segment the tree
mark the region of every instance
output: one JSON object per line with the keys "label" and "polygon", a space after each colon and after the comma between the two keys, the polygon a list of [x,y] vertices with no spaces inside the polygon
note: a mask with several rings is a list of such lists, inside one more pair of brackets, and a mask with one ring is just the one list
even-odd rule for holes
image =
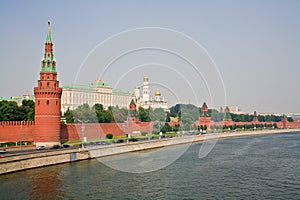
{"label": "tree", "polygon": [[167,123],[165,123],[165,124],[162,128],[161,130],[163,134],[164,133],[172,131],[172,127]]}
{"label": "tree", "polygon": [[166,120],[166,114],[163,108],[161,108],[151,109],[150,107],[149,112],[149,116],[151,120],[152,121],[156,121],[165,122]]}
{"label": "tree", "polygon": [[74,123],[74,121],[73,112],[68,108],[64,115],[65,119],[66,119],[66,123]]}
{"label": "tree", "polygon": [[107,134],[106,135],[107,140],[108,139],[112,139],[113,138],[113,134],[109,133]]}
{"label": "tree", "polygon": [[139,107],[138,114],[139,118],[141,122],[148,122],[152,121],[150,119],[149,113],[149,109],[145,109],[141,107]]}
{"label": "tree", "polygon": [[21,106],[18,106],[16,102],[12,101],[1,101],[0,104],[0,121],[25,121],[23,120],[29,121],[33,121],[34,119],[34,102],[31,100],[23,100]]}

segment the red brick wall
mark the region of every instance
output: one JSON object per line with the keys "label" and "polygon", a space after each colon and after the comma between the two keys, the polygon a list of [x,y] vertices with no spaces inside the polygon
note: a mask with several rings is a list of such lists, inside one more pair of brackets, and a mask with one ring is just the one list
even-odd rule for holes
{"label": "red brick wall", "polygon": [[153,123],[151,122],[140,122],[138,123],[134,123],[127,126],[125,123],[115,123],[87,124],[61,124],[61,141],[64,142],[68,141],[81,140],[82,138],[82,126],[84,126],[84,131],[86,136],[89,141],[89,139],[98,138],[105,138],[106,134],[110,133],[114,136],[125,136],[127,132],[137,131],[144,132],[151,132],[153,129]]}
{"label": "red brick wall", "polygon": [[[7,122],[4,121],[0,122],[0,142],[19,142],[21,138],[20,138],[22,134],[22,141],[34,141],[34,122],[29,122],[23,121],[25,122],[17,121],[9,121]],[[21,125],[22,122],[22,127]]]}

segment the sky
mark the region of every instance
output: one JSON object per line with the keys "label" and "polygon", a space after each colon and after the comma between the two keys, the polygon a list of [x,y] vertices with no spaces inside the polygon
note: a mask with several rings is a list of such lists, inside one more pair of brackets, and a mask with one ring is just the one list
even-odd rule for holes
{"label": "sky", "polygon": [[99,0],[77,1],[66,0],[58,1],[19,1],[15,0],[7,1],[2,0],[0,4],[0,56],[1,62],[0,97],[10,97],[28,93],[33,94],[33,89],[37,84],[47,31],[47,21],[51,20],[51,32],[60,86],[75,84],[86,85],[99,78],[114,88],[133,92],[135,86],[142,86],[143,76],[149,76],[151,95],[158,87],[170,106],[179,103],[192,103],[200,106],[205,100],[209,107],[229,106],[236,105],[244,112],[275,113],[300,113],[300,86],[299,82],[300,66],[300,1],[284,0],[260,0],[192,1],[178,1],[174,0],[156,1],[136,1],[132,0],[122,1],[103,1]]}

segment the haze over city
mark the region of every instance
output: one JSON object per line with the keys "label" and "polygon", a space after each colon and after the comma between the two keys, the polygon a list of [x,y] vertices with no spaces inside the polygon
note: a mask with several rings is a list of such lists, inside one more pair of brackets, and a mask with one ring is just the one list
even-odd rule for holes
{"label": "haze over city", "polygon": [[[50,3],[34,1],[0,1],[1,44],[0,51],[2,77],[1,82],[1,97],[8,97],[29,92],[31,95],[38,79],[47,27],[47,21],[51,20],[51,30],[59,80],[61,86],[73,83],[88,84],[98,77],[113,87],[133,92],[135,86],[142,83],[143,76],[148,76],[153,85],[152,94],[155,87],[159,87],[171,106],[177,102],[199,104],[206,100],[210,106],[235,105],[247,112],[260,112],[285,113],[300,112],[300,97],[298,79],[300,72],[299,64],[300,38],[300,1],[294,1],[186,1],[113,1],[54,1]],[[108,63],[125,49],[131,50],[140,46],[161,45],[189,57],[201,73],[195,74],[194,68],[182,60],[182,57],[172,55],[168,52],[146,49],[122,57],[108,67]],[[91,52],[97,45],[116,34],[133,29],[137,30],[108,41]],[[203,48],[196,47],[189,37],[199,43]],[[52,6],[51,12],[44,10]],[[144,39],[149,38],[149,43]]]}

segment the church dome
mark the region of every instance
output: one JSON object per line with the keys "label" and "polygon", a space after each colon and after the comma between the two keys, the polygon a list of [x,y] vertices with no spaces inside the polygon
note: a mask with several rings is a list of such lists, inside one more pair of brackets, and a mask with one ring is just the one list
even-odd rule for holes
{"label": "church dome", "polygon": [[161,96],[160,90],[158,88],[155,93],[155,96]]}

